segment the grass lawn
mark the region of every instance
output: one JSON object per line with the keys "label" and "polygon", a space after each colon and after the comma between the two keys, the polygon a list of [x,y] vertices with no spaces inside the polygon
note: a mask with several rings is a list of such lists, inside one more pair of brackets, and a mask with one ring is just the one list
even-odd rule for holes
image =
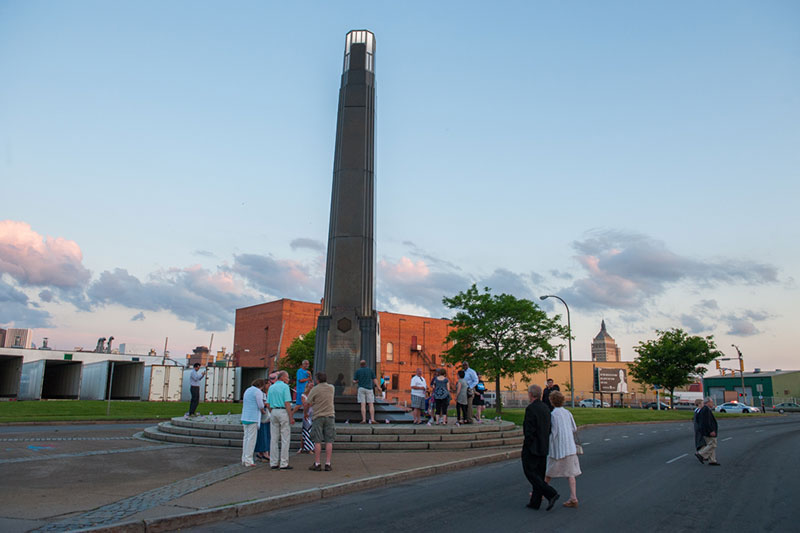
{"label": "grass lawn", "polygon": [[[111,401],[110,414],[106,417],[107,401],[59,400],[48,401],[14,401],[0,402],[0,423],[7,422],[70,421],[95,420],[119,420],[164,419],[184,415],[188,410],[189,402],[157,402]],[[201,403],[197,412],[202,415],[211,412],[218,414],[241,413],[241,403]]]}
{"label": "grass lawn", "polygon": [[[690,421],[693,416],[693,410],[676,410],[658,411],[641,409],[617,408],[576,408],[570,409],[577,425],[581,426],[591,424],[616,423],[653,422],[661,421],[682,420]],[[502,415],[503,420],[511,421],[521,426],[524,418],[524,409],[512,409],[504,408]],[[750,414],[715,413],[715,417],[719,418],[759,416]],[[495,409],[486,409],[483,414],[484,418],[493,419],[496,415]]]}

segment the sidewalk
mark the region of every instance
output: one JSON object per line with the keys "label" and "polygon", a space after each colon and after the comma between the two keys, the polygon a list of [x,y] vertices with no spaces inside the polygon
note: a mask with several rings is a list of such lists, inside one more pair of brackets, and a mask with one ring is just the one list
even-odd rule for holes
{"label": "sidewalk", "polygon": [[242,516],[435,474],[518,457],[519,451],[506,448],[434,452],[334,452],[332,472],[314,472],[307,470],[313,459],[308,455],[292,455],[289,462],[295,469],[286,471],[272,470],[265,463],[251,469],[240,466],[240,450],[155,443],[132,439],[132,429],[71,432],[63,425],[57,433],[26,433],[26,428],[0,439],[0,446],[6,450],[0,457],[0,474],[5,479],[0,494],[0,530],[7,532],[42,531],[72,531],[84,529],[124,531],[163,531]]}

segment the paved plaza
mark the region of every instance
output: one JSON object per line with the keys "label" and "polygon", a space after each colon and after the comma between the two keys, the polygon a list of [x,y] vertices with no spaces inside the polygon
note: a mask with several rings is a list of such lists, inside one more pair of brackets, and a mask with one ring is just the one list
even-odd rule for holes
{"label": "paved plaza", "polygon": [[[3,450],[0,461],[1,489],[0,531],[9,532],[44,531],[69,531],[132,522],[143,531],[146,520],[149,526],[170,529],[201,523],[210,518],[209,510],[216,509],[216,519],[226,514],[245,515],[386,484],[391,479],[404,480],[515,457],[516,450],[486,449],[410,452],[335,452],[332,472],[312,472],[307,469],[312,460],[309,455],[291,455],[290,462],[295,468],[289,471],[271,471],[265,463],[250,469],[240,466],[241,450],[234,448],[205,447],[143,440],[134,436],[152,423],[132,424],[87,424],[32,426],[0,426],[0,444]],[[182,515],[183,519],[168,522],[163,519]]]}

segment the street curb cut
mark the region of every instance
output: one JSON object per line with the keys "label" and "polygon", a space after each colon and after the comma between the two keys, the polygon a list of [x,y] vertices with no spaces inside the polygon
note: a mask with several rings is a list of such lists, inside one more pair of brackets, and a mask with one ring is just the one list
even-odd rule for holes
{"label": "street curb cut", "polygon": [[376,476],[298,491],[247,502],[222,506],[189,513],[160,518],[138,520],[78,530],[75,533],[151,533],[171,531],[218,521],[257,514],[312,501],[323,499],[380,487],[467,468],[495,463],[520,457],[520,450],[511,450],[505,452],[458,460],[431,466],[420,467],[384,475]]}

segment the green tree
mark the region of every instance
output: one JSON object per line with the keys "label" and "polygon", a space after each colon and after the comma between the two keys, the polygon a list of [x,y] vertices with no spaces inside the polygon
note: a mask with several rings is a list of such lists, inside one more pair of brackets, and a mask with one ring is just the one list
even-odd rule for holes
{"label": "green tree", "polygon": [[287,354],[278,361],[278,369],[288,371],[292,379],[294,379],[296,372],[301,366],[304,359],[310,361],[309,371],[313,373],[313,369],[315,346],[316,330],[314,329],[305,334],[295,338],[287,349]]}
{"label": "green tree", "polygon": [[550,359],[555,357],[556,347],[550,343],[550,339],[568,336],[567,328],[560,325],[558,316],[551,318],[532,301],[518,298],[508,294],[492,295],[487,286],[481,294],[474,283],[467,291],[443,299],[444,306],[457,311],[452,321],[452,327],[446,339],[454,345],[443,353],[444,359],[452,364],[466,361],[479,373],[495,382],[498,416],[502,413],[500,378],[519,373],[526,379],[528,373],[534,373],[542,370]]}
{"label": "green tree", "polygon": [[630,365],[629,372],[637,382],[661,386],[669,392],[669,396],[673,397],[675,388],[690,384],[696,376],[702,376],[707,370],[702,366],[723,355],[717,351],[713,336],[702,337],[689,335],[680,329],[675,328],[667,331],[655,330],[659,338],[640,343],[634,349],[639,355]]}

